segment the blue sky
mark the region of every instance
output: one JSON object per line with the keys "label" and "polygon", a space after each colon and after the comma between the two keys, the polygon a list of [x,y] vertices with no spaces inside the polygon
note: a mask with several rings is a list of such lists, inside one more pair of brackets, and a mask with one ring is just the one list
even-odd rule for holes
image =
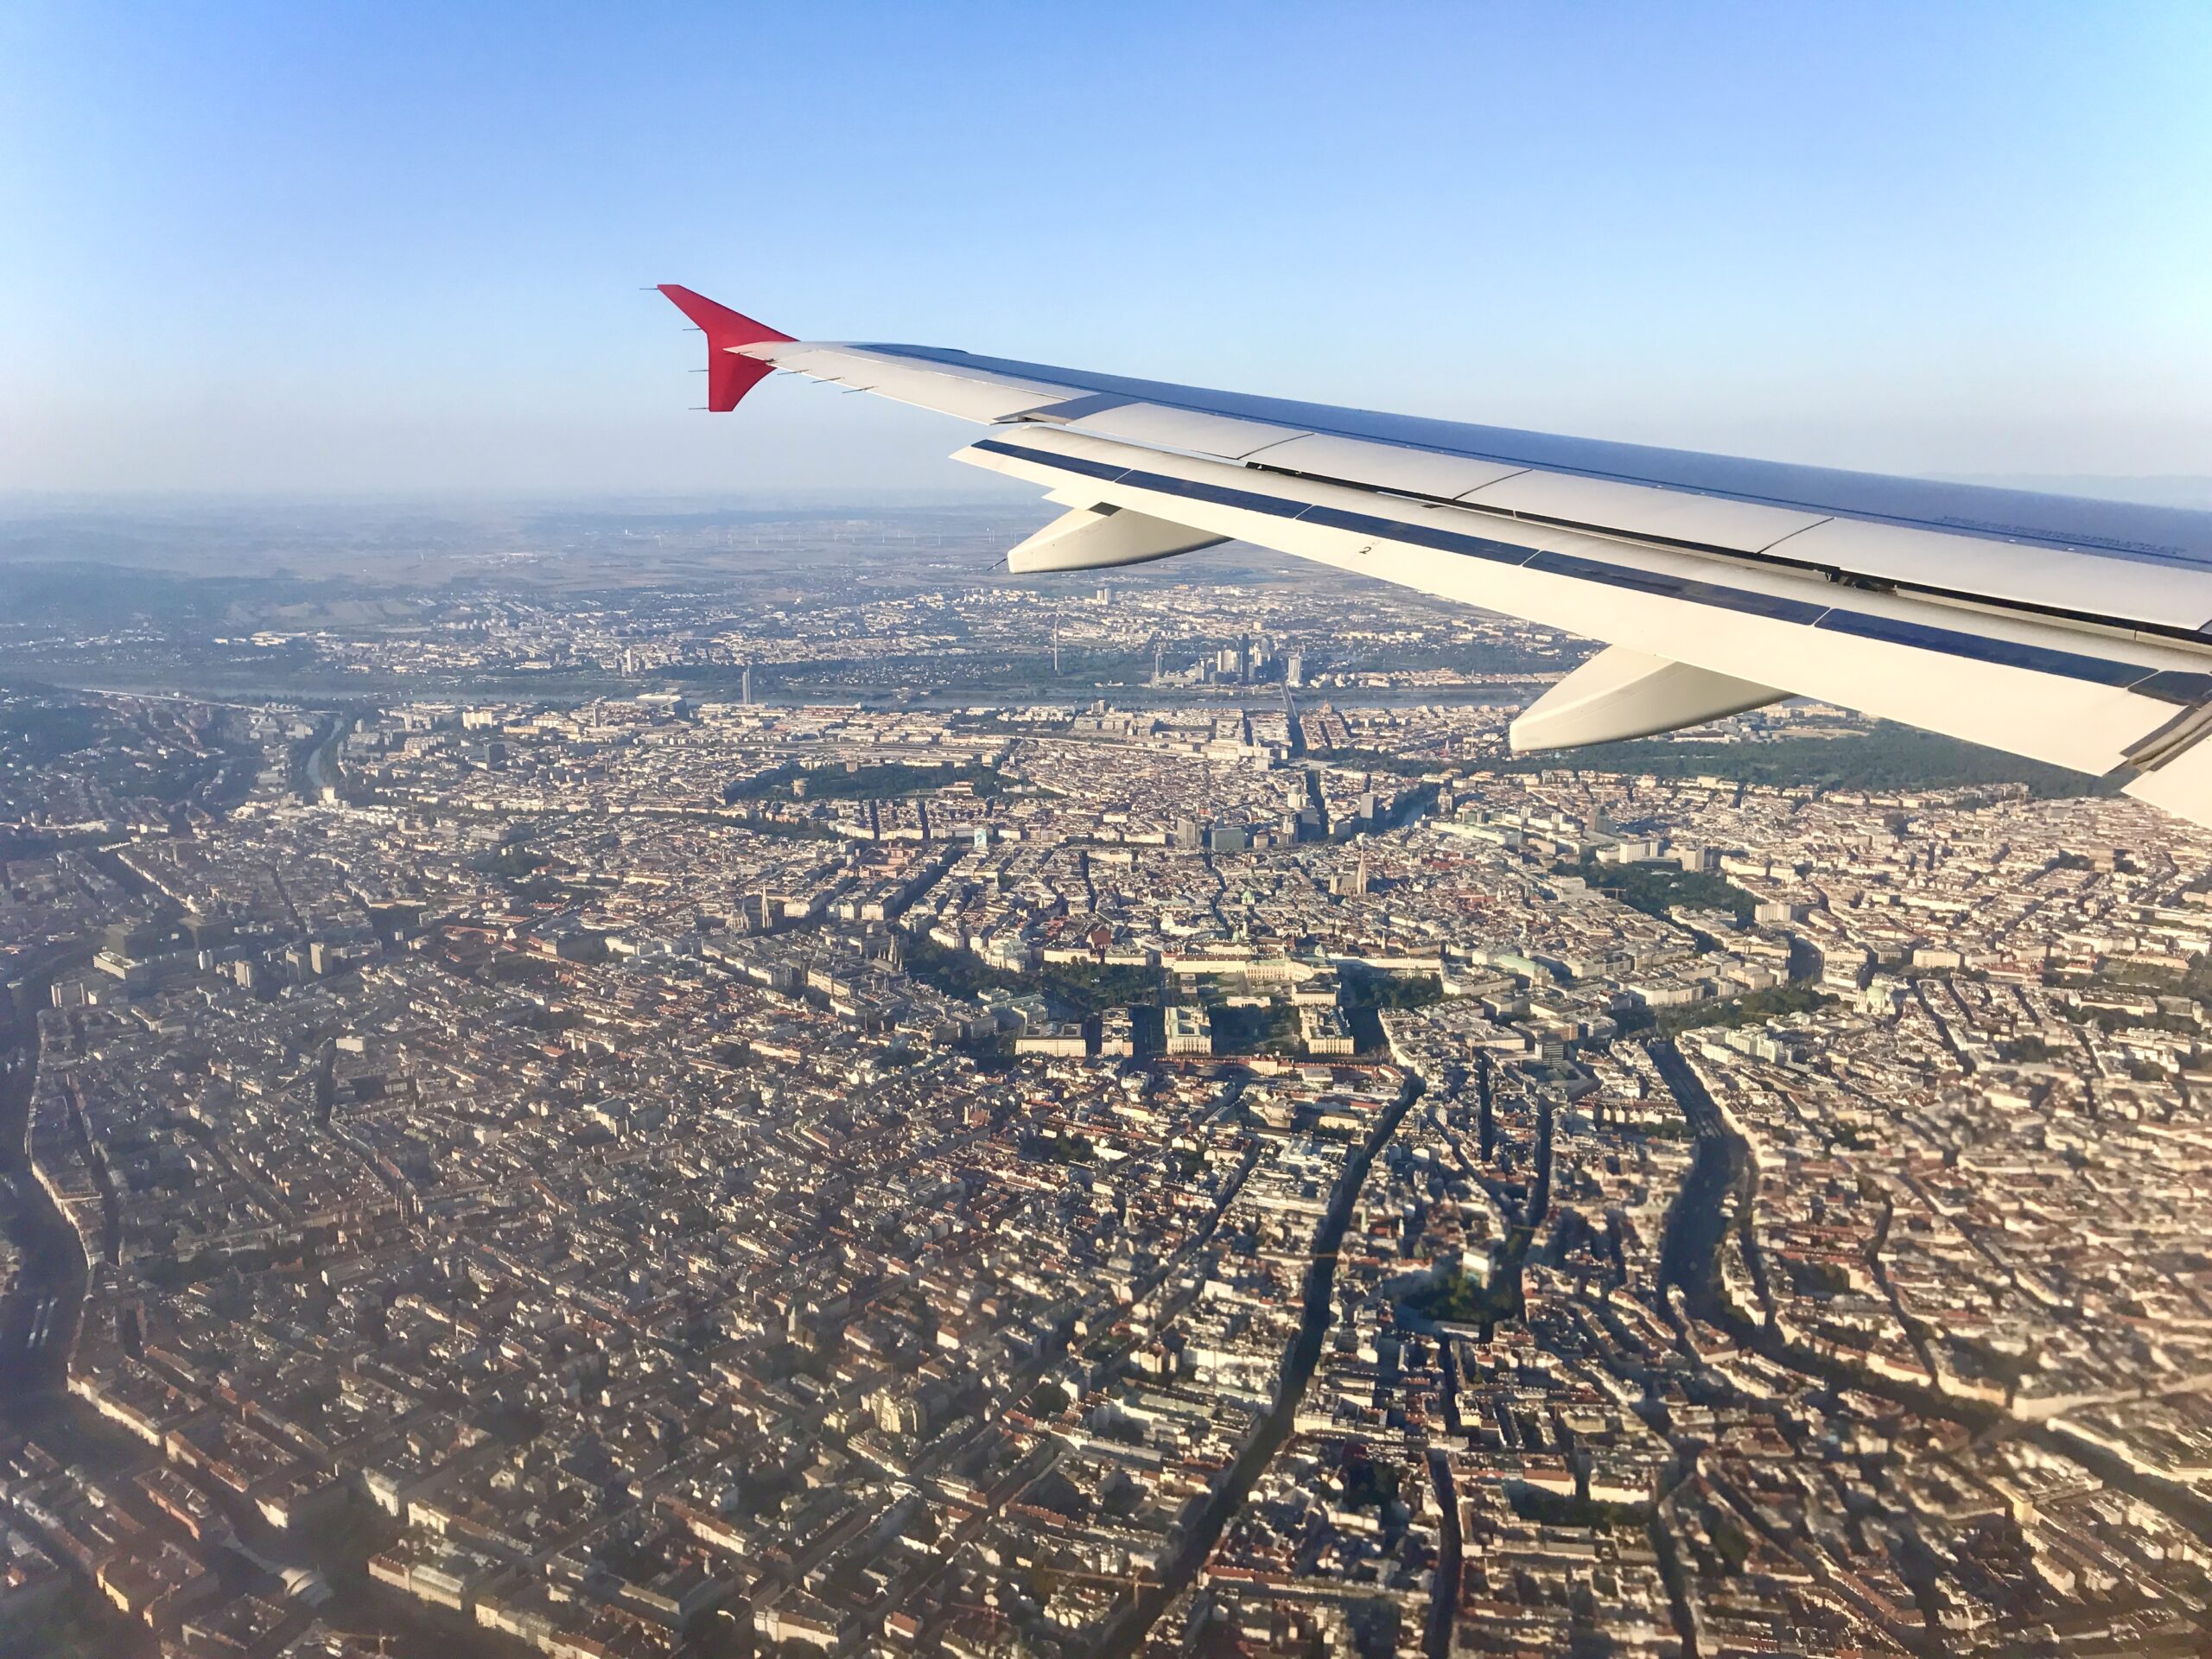
{"label": "blue sky", "polygon": [[905,340],[1372,407],[1885,470],[2004,475],[2212,474],[2212,7],[2142,5],[92,5],[0,3],[0,489],[988,494],[992,482],[943,461],[968,428],[779,379],[728,417],[698,415],[697,339],[645,283],[682,281],[804,337]]}

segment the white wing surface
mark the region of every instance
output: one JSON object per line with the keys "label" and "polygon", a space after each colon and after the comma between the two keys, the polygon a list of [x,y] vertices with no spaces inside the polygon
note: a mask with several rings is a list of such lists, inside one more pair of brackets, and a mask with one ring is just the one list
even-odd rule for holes
{"label": "white wing surface", "polygon": [[1748,461],[1300,404],[912,346],[796,341],[680,288],[664,289],[709,336],[711,407],[731,408],[758,378],[780,369],[963,417],[991,428],[955,458],[1037,483],[1070,514],[1017,550],[1023,569],[1088,569],[1170,556],[1230,537],[1606,642],[1614,646],[1562,681],[1515,722],[1516,747],[1545,748],[1650,734],[1800,694],[2125,783],[2128,793],[2212,824],[2212,514]]}

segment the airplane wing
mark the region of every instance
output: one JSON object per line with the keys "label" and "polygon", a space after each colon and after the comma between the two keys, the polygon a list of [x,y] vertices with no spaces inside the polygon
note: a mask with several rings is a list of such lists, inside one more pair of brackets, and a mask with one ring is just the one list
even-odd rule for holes
{"label": "airplane wing", "polygon": [[1608,643],[1512,723],[1516,749],[1564,747],[1669,731],[1799,694],[2120,782],[2128,794],[2212,825],[2212,513],[1850,473],[1304,404],[910,346],[798,341],[677,285],[661,289],[709,336],[710,408],[729,410],[768,372],[791,372],[973,420],[990,429],[954,458],[1039,484],[1067,514],[1009,553],[1014,572],[1090,569],[1164,558],[1232,538]]}

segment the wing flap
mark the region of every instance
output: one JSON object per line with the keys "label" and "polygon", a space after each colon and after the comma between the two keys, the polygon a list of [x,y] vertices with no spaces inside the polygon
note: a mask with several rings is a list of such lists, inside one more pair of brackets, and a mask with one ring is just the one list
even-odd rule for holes
{"label": "wing flap", "polygon": [[[1109,406],[1078,414],[1066,421],[1067,429],[1152,447],[1192,452],[1228,460],[1242,460],[1303,435],[1295,429],[1224,416],[1141,403],[1105,399]],[[1054,417],[1053,409],[1033,411],[1030,418],[1051,422]]]}
{"label": "wing flap", "polygon": [[1772,551],[1789,560],[1876,581],[1971,595],[2064,614],[2110,618],[2184,632],[2200,632],[2212,615],[2212,573],[2177,565],[2072,553],[2036,545],[1840,518],[1817,523]]}
{"label": "wing flap", "polygon": [[1511,465],[1452,455],[1399,445],[1382,444],[1325,434],[1312,434],[1290,439],[1258,457],[1262,466],[1322,480],[1366,485],[1386,491],[1447,500],[1464,496],[1526,470]]}
{"label": "wing flap", "polygon": [[1819,516],[1788,509],[1529,469],[1459,497],[1460,501],[1485,512],[1499,512],[1674,544],[1685,544],[1754,555],[1824,521]]}

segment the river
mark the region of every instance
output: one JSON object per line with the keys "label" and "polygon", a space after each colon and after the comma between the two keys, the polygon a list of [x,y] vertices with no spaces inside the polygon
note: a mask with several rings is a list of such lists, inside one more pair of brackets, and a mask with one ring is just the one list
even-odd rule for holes
{"label": "river", "polygon": [[[81,941],[54,949],[15,984],[16,1020],[0,1049],[0,1218],[22,1258],[16,1287],[0,1305],[0,1419],[51,1421],[55,1403],[66,1391],[67,1363],[79,1332],[87,1287],[86,1262],[76,1232],[35,1178],[29,1144],[29,1117],[41,1057],[37,1012],[48,1002],[52,982],[90,963],[93,945]],[[175,907],[109,847],[86,849],[86,855],[110,877],[150,902],[156,914],[173,914]]]}
{"label": "river", "polygon": [[0,1413],[11,1416],[25,1408],[46,1405],[66,1387],[67,1359],[74,1341],[86,1287],[86,1264],[76,1232],[35,1178],[29,1149],[29,1121],[39,1059],[38,1007],[46,1002],[52,978],[89,951],[61,954],[16,982],[16,1020],[0,1047],[0,1223],[21,1257],[16,1284],[0,1303]]}
{"label": "river", "polygon": [[325,716],[329,724],[317,732],[308,752],[303,770],[303,796],[309,804],[320,802],[324,789],[335,786],[339,780],[336,766],[336,752],[353,723],[352,719],[340,713]]}
{"label": "river", "polygon": [[1679,1287],[1692,1313],[1713,1321],[1719,1311],[1718,1255],[1733,1221],[1741,1211],[1751,1173],[1748,1149],[1741,1138],[1728,1129],[1714,1103],[1671,1041],[1652,1042],[1647,1049],[1696,1135],[1691,1166],[1666,1217],[1661,1249],[1661,1287]]}

